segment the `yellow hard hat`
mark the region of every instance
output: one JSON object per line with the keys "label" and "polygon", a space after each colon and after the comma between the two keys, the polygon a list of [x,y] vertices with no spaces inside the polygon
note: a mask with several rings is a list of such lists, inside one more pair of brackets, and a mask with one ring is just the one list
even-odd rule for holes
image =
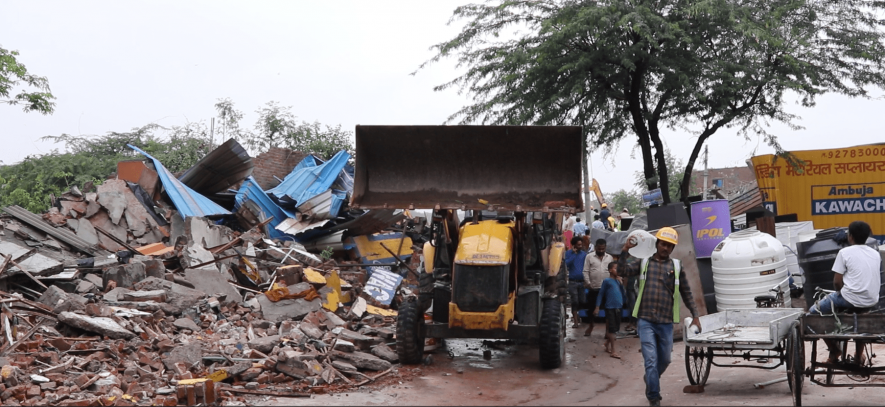
{"label": "yellow hard hat", "polygon": [[603,203],[601,207],[603,208],[607,208],[607,204],[605,203]]}
{"label": "yellow hard hat", "polygon": [[657,239],[674,244],[674,245],[678,244],[678,234],[674,228],[668,227],[660,228],[655,235]]}

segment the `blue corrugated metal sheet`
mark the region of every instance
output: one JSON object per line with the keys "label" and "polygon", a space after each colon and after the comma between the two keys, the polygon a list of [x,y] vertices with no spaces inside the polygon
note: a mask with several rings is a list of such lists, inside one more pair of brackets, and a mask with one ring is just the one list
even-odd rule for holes
{"label": "blue corrugated metal sheet", "polygon": [[188,187],[181,182],[167,169],[163,166],[161,162],[147,153],[137,147],[127,144],[127,146],[152,160],[161,181],[168,195],[177,209],[179,214],[184,218],[188,216],[197,216],[201,217],[215,215],[230,215],[229,211]]}
{"label": "blue corrugated metal sheet", "polygon": [[[291,201],[299,204],[331,188],[351,156],[345,151],[340,151],[332,158],[323,164],[312,166],[307,165],[301,167],[302,161],[276,188],[266,191],[280,200]],[[312,155],[304,160],[313,159]]]}
{"label": "blue corrugated metal sheet", "polygon": [[264,219],[273,216],[273,220],[269,223],[269,227],[266,228],[268,233],[271,238],[279,238],[288,235],[276,229],[277,225],[289,218],[294,218],[295,215],[283,209],[274,202],[261,188],[253,177],[249,175],[243,183],[241,187],[238,191],[235,198],[235,209],[239,209],[246,201],[250,201],[256,204],[263,213]]}

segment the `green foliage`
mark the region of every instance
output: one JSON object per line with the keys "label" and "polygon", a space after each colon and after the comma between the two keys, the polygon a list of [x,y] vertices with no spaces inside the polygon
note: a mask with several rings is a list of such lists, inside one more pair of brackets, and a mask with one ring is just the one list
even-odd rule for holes
{"label": "green foliage", "polygon": [[294,150],[314,154],[323,159],[329,159],[341,150],[347,150],[353,157],[354,149],[352,138],[352,133],[342,129],[340,125],[334,126],[323,125],[318,122],[297,121],[289,106],[281,106],[276,102],[272,101],[261,107],[256,112],[259,116],[252,132],[242,129],[239,124],[243,117],[243,113],[237,110],[229,99],[222,99],[215,105],[221,125],[219,129],[226,137],[233,137],[254,153],[260,153],[274,147],[285,147]]}
{"label": "green foliage", "polygon": [[[55,103],[51,101],[56,98],[51,94],[47,78],[30,74],[22,63],[17,60],[18,51],[10,51],[0,47],[0,103],[22,106],[25,112],[35,111],[45,114],[53,113]],[[20,85],[37,89],[33,91],[21,90],[12,97],[11,92]]]}
{"label": "green foliage", "polygon": [[[682,160],[673,155],[669,148],[664,149],[665,162],[668,168],[674,169],[671,173],[673,179],[680,180],[684,178],[684,165]],[[701,190],[695,185],[693,179],[688,179],[690,186],[688,195],[683,197],[679,185],[675,183],[669,183],[669,192],[675,200],[680,201],[689,196],[700,194]],[[637,171],[635,174],[635,186],[641,191],[646,191],[646,186],[651,183],[658,183],[657,177],[650,180],[645,178],[642,172]]]}
{"label": "green foliage", "polygon": [[[163,129],[153,124],[125,132],[110,132],[102,136],[73,136],[66,134],[45,137],[44,139],[64,144],[65,152],[55,150],[47,154],[29,156],[17,164],[0,167],[0,206],[19,205],[37,214],[49,208],[51,195],[59,196],[74,186],[81,188],[88,182],[97,185],[115,171],[118,162],[124,160],[138,160],[144,158],[125,145],[131,144],[141,148],[158,159],[172,172],[179,172],[188,169],[211,150],[206,126],[201,123],[189,123],[183,126],[175,126],[170,129]],[[159,130],[169,130],[168,138],[161,138],[155,133]]]}
{"label": "green foliage", "polygon": [[[471,4],[456,8],[452,20],[467,20],[461,32],[451,39],[433,46],[437,54],[420,67],[453,56],[466,73],[434,89],[456,88],[473,96],[473,103],[460,109],[448,119],[467,123],[498,124],[583,125],[592,148],[612,152],[626,137],[629,145],[636,143],[643,154],[643,176],[651,190],[661,184],[665,202],[670,202],[670,168],[666,162],[661,130],[680,128],[697,138],[682,174],[690,174],[704,142],[722,127],[736,127],[740,135],[759,134],[780,153],[777,137],[765,131],[769,123],[778,121],[797,129],[796,116],[786,111],[786,96],[796,97],[804,107],[813,107],[818,96],[830,92],[869,98],[870,88],[885,85],[885,20],[880,18],[885,2],[862,0],[649,0],[615,1],[610,0],[538,1],[501,0],[486,4]],[[681,195],[689,195],[690,182],[683,177]]]}
{"label": "green foliage", "polygon": [[630,213],[634,215],[640,213],[643,209],[641,202],[641,195],[633,190],[629,191],[622,189],[613,193],[608,200],[613,213],[616,214],[620,213],[623,208],[627,208]]}

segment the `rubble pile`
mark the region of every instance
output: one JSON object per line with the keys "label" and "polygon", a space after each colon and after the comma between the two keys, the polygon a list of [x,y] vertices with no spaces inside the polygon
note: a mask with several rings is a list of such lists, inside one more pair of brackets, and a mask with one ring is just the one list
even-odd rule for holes
{"label": "rubble pile", "polygon": [[[351,213],[338,202],[337,216],[326,212],[320,200],[340,201],[350,193],[338,174],[315,194],[276,190],[284,199],[279,207],[271,194],[256,194],[241,161],[239,182],[219,183],[189,171],[181,179],[200,181],[204,194],[223,194],[205,185],[240,186],[236,208],[225,215],[181,216],[210,206],[199,204],[184,210],[182,200],[198,203],[210,199],[163,174],[167,170],[140,162],[121,163],[117,177],[82,191],[76,187],[56,200],[49,211],[38,215],[16,206],[5,207],[0,218],[0,399],[3,405],[187,405],[243,402],[246,395],[304,396],[317,392],[334,392],[366,385],[386,376],[398,376],[394,332],[397,305],[415,289],[421,260],[420,237],[413,222],[401,213]],[[239,157],[236,144],[228,142],[207,157]],[[270,227],[275,218],[263,210],[287,216],[289,232]],[[299,200],[325,194],[325,198],[303,203]],[[314,160],[308,169],[323,165]]]}

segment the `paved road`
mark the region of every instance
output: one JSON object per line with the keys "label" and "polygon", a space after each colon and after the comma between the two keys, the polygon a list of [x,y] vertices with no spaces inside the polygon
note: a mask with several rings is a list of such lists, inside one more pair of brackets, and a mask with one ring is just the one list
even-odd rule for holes
{"label": "paved road", "polygon": [[[618,341],[622,360],[614,359],[604,352],[602,345],[603,324],[597,324],[594,334],[589,338],[582,336],[584,327],[574,330],[569,328],[568,359],[562,368],[544,371],[538,367],[537,347],[496,344],[490,360],[483,359],[483,343],[478,340],[450,340],[433,354],[434,362],[429,366],[404,366],[399,368],[401,379],[384,387],[342,394],[314,396],[310,399],[275,399],[256,401],[260,405],[276,406],[287,405],[647,405],[642,380],[642,358],[638,350],[638,338],[626,338]],[[708,405],[731,406],[754,405],[793,405],[786,381],[756,390],[754,384],[782,377],[786,374],[783,366],[771,372],[756,369],[713,367],[704,394],[686,394],[681,391],[688,383],[684,366],[684,345],[679,341],[674,345],[673,362],[662,378],[664,405]],[[882,388],[825,388],[810,384],[806,379],[803,394],[803,404],[808,406],[857,405],[882,406]],[[716,359],[720,363],[731,363],[726,359]],[[877,349],[878,353],[885,355],[885,349]]]}

